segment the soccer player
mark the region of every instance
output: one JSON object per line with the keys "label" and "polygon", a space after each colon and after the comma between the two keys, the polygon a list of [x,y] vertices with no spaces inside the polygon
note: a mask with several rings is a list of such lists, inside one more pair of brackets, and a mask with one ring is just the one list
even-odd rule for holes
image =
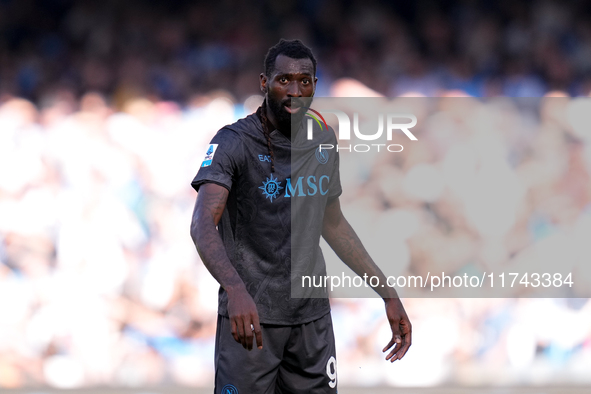
{"label": "soccer player", "polygon": [[[336,354],[328,297],[292,297],[294,270],[321,275],[326,272],[319,244],[321,235],[342,260],[359,275],[378,276],[382,285],[386,283],[385,277],[367,253],[356,234],[342,214],[339,201],[341,190],[338,165],[338,154],[315,150],[321,143],[336,145],[334,131],[315,132],[313,140],[308,141],[302,120],[315,92],[316,82],[316,60],[311,51],[300,40],[282,40],[268,51],[260,79],[264,100],[257,112],[219,130],[208,147],[205,158],[192,184],[198,194],[191,223],[191,236],[205,265],[220,285],[215,357],[215,394],[310,393],[336,393]],[[403,358],[411,343],[411,324],[395,289],[379,285],[377,290],[384,300],[386,313],[392,332],[392,338],[383,350],[391,362]],[[300,209],[296,215],[301,230],[292,229],[294,209]]]}

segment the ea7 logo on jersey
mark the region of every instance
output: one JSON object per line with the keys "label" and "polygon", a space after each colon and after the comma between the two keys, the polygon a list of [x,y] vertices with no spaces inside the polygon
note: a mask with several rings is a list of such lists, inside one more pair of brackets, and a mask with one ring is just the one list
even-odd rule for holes
{"label": "ea7 logo on jersey", "polygon": [[217,151],[218,144],[210,144],[206,153],[205,159],[202,163],[201,167],[207,167],[211,165],[216,149]]}

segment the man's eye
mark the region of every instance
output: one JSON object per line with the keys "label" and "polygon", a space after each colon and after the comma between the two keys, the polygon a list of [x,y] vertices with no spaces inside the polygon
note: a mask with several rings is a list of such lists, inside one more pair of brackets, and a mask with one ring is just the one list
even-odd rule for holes
{"label": "man's eye", "polygon": [[310,83],[310,80],[308,79],[303,79],[302,82],[305,86],[306,85]]}
{"label": "man's eye", "polygon": [[286,83],[287,82],[287,78],[285,77],[281,77],[279,81],[282,83]]}

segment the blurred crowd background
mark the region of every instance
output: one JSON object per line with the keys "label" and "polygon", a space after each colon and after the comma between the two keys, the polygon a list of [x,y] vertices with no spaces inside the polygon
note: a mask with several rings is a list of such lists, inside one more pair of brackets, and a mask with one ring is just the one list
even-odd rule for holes
{"label": "blurred crowd background", "polygon": [[[495,285],[491,290],[487,284],[472,291],[461,285],[448,292],[414,287],[398,288],[399,294],[425,298],[405,298],[405,306],[413,323],[413,346],[403,361],[393,368],[376,356],[387,342],[390,329],[383,316],[382,300],[334,299],[333,308],[340,345],[340,371],[342,379],[353,384],[432,385],[447,383],[466,385],[499,385],[590,384],[591,340],[591,303],[588,299],[591,286],[591,127],[591,98],[573,98],[557,91],[542,98],[490,98],[457,97],[461,92],[449,90],[443,98],[401,97],[388,100],[348,98],[314,99],[315,110],[354,108],[359,114],[360,129],[367,135],[376,132],[376,113],[412,113],[419,119],[412,131],[419,141],[411,141],[400,131],[390,142],[404,146],[403,152],[354,152],[340,151],[343,212],[384,274],[396,277],[418,275],[480,276],[495,273]],[[534,287],[532,273],[571,272],[574,285],[561,287],[561,299],[526,297],[548,297],[554,289]],[[343,266],[332,252],[325,252],[329,275],[342,276]],[[335,289],[334,296],[371,296],[371,289],[353,289],[349,286]],[[520,273],[515,285],[501,284],[498,274]],[[556,318],[565,336],[557,335],[549,320]],[[341,147],[369,142],[353,139],[339,141]],[[520,284],[523,273],[529,273],[530,285]],[[325,115],[329,125],[336,116]],[[453,299],[432,297],[466,297]]]}
{"label": "blurred crowd background", "polygon": [[266,50],[282,37],[298,37],[312,47],[319,60],[320,95],[325,95],[331,80],[350,76],[384,95],[398,95],[410,89],[432,97],[442,90],[459,88],[474,96],[538,96],[549,90],[562,89],[573,95],[588,94],[591,89],[591,4],[581,0],[547,1],[504,0],[492,2],[478,0],[394,2],[371,0],[236,1],[152,0],[1,0],[0,5],[0,91],[3,96],[16,95],[33,100],[43,107],[52,105],[57,91],[68,91],[77,97],[90,90],[106,95],[117,109],[122,109],[128,97],[141,95],[154,100],[172,100],[185,104],[192,102],[197,93],[218,89],[228,90],[239,103],[258,90],[258,79]]}
{"label": "blurred crowd background", "polygon": [[[361,204],[385,225],[396,223],[395,249],[403,268],[415,262],[420,270],[466,272],[475,267],[548,258],[562,264],[589,258],[591,143],[588,96],[591,89],[591,6],[585,1],[451,1],[390,4],[376,1],[222,1],[0,0],[0,387],[53,386],[63,388],[94,386],[212,385],[217,284],[202,265],[188,234],[195,193],[189,185],[201,162],[208,142],[219,128],[255,110],[260,103],[258,80],[266,50],[281,38],[299,38],[312,47],[319,62],[317,96],[555,96],[532,111],[463,99],[460,106],[425,113],[424,142],[386,163],[380,162],[345,179],[351,190],[342,199],[360,235],[376,230],[373,225],[353,216]],[[333,299],[333,317],[337,339],[340,385],[402,385],[591,384],[591,304],[585,299],[418,299],[404,300],[415,329],[414,344],[404,361],[391,365],[381,359],[381,349],[389,340],[381,300]],[[482,107],[490,108],[496,119],[518,119],[520,130],[497,127],[475,133],[463,116]],[[487,215],[489,203],[503,204],[505,215]]]}

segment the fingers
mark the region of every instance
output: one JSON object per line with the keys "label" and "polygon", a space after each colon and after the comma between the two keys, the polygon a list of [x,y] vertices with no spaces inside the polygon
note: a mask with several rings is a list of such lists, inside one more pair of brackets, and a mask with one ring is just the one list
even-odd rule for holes
{"label": "fingers", "polygon": [[262,349],[262,332],[257,314],[251,317],[236,317],[231,319],[232,335],[235,341],[239,343],[247,350],[252,350],[255,337],[258,349]]}
{"label": "fingers", "polygon": [[237,342],[244,346],[244,342],[243,340],[244,334],[243,319],[240,317],[232,317],[234,318],[230,318],[231,324],[231,332],[234,339]]}
{"label": "fingers", "polygon": [[391,362],[401,359],[401,350],[403,347],[403,345],[397,343],[395,347],[392,350],[386,357],[386,360],[388,360]]}
{"label": "fingers", "polygon": [[408,350],[411,345],[412,339],[410,323],[403,320],[396,326],[399,328],[392,328],[393,333],[392,338],[386,347],[384,347],[383,352],[385,352],[393,346],[394,346],[390,352],[385,358],[391,362],[402,359]]}
{"label": "fingers", "polygon": [[245,337],[244,324],[244,319],[240,318],[236,318],[237,334],[238,338],[237,340],[245,349],[246,347]]}
{"label": "fingers", "polygon": [[235,319],[230,319],[231,321],[231,332],[233,337],[235,341],[240,343],[240,339],[237,330],[237,323]]}
{"label": "fingers", "polygon": [[400,325],[404,341],[403,342],[401,348],[397,353],[397,358],[402,359],[408,350],[412,343],[412,331],[411,327],[410,322],[403,320]]}
{"label": "fingers", "polygon": [[262,349],[263,345],[262,333],[261,328],[259,322],[258,316],[255,315],[253,318],[253,324],[254,332],[258,349]]}
{"label": "fingers", "polygon": [[402,339],[400,331],[398,322],[391,322],[392,338],[388,344],[383,350],[383,353],[389,349],[394,346],[390,353],[386,356],[386,360],[390,360],[392,363],[396,358],[397,353],[402,346]]}
{"label": "fingers", "polygon": [[390,341],[388,346],[383,350],[384,352],[394,345],[394,346],[390,352],[386,357],[386,360],[393,362],[398,359],[399,359],[398,356],[399,350],[403,347],[402,342],[402,338],[398,335],[393,335],[392,339]]}
{"label": "fingers", "polygon": [[244,333],[245,331],[243,347],[248,350],[252,350],[253,344],[253,338],[254,340],[253,332],[251,324],[250,319],[244,319]]}
{"label": "fingers", "polygon": [[396,343],[395,340],[394,336],[387,345],[383,348],[382,352],[385,352],[390,348]]}
{"label": "fingers", "polygon": [[396,353],[398,359],[402,359],[408,350],[411,345],[412,340],[411,339],[411,332],[410,332],[404,336],[404,340],[403,345],[400,350]]}

